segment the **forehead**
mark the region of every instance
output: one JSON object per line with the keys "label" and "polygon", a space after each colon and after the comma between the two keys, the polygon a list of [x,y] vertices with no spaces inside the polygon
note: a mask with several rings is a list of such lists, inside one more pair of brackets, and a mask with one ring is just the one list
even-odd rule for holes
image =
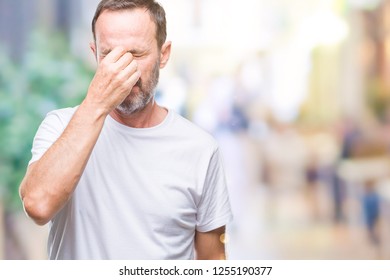
{"label": "forehead", "polygon": [[118,45],[126,46],[127,45],[150,44],[155,41],[156,27],[149,13],[146,9],[140,9],[136,9],[120,11],[104,11],[99,17],[96,23],[95,29],[96,31],[96,43],[102,45],[102,47],[114,47]]}

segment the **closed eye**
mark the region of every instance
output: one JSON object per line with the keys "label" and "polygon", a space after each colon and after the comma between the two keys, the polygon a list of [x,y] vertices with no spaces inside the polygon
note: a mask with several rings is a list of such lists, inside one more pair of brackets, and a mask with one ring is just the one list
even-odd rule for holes
{"label": "closed eye", "polygon": [[135,49],[128,51],[128,52],[132,54],[134,58],[140,58],[146,55],[146,52],[143,52],[139,50],[134,50]]}

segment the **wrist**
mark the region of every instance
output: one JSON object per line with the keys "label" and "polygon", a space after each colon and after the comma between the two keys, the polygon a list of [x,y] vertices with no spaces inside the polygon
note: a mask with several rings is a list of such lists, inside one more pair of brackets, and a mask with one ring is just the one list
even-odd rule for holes
{"label": "wrist", "polygon": [[98,106],[98,104],[91,102],[86,98],[86,99],[82,100],[84,101],[80,104],[79,109],[80,113],[82,113],[89,117],[90,118],[95,121],[102,120],[104,120],[110,112],[109,110],[100,106]]}

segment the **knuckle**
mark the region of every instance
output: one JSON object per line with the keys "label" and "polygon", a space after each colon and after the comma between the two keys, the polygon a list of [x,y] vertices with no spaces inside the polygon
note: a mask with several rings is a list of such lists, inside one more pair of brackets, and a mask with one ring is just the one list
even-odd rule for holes
{"label": "knuckle", "polygon": [[125,81],[121,82],[123,83],[120,83],[119,87],[118,87],[121,92],[126,92],[130,89],[130,85]]}
{"label": "knuckle", "polygon": [[109,74],[110,73],[112,75],[117,75],[119,73],[119,69],[113,64],[108,64],[106,68]]}
{"label": "knuckle", "polygon": [[122,76],[118,75],[116,75],[113,77],[113,82],[114,80],[115,84],[118,84],[119,88],[123,82],[123,80]]}

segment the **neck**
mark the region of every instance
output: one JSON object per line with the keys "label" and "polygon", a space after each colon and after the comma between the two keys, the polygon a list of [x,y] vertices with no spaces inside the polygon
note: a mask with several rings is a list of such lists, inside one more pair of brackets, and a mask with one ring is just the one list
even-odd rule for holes
{"label": "neck", "polygon": [[166,109],[158,105],[152,100],[141,110],[128,115],[120,113],[116,108],[110,114],[111,117],[118,122],[124,125],[135,128],[147,128],[155,126],[161,123],[165,118],[168,113]]}

